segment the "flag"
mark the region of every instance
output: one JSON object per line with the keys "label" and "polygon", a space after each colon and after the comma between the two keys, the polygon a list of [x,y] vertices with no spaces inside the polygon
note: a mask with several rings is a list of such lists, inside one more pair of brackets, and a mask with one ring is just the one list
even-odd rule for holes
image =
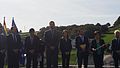
{"label": "flag", "polygon": [[8,34],[7,27],[6,27],[5,16],[4,18],[3,27],[3,31],[6,37]]}
{"label": "flag", "polygon": [[17,30],[18,33],[18,29],[15,23],[14,18],[13,16],[12,21],[12,27],[15,27]]}

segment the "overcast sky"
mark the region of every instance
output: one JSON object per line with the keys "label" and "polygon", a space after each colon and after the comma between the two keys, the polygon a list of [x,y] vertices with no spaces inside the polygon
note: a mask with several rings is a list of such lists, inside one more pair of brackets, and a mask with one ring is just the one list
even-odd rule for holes
{"label": "overcast sky", "polygon": [[95,24],[99,22],[99,23],[104,24],[108,22],[110,22],[112,24],[120,15],[120,0],[0,0],[0,22],[3,23],[3,19],[4,15],[6,17],[6,21],[7,27],[9,27],[10,29],[11,25],[12,17],[16,18],[15,19],[15,22],[18,28],[24,31],[28,31],[31,27],[36,28],[34,29],[39,30],[39,28],[48,26],[48,22],[51,20],[54,20],[58,26],[63,26],[75,24],[79,25],[88,23],[89,24]]}

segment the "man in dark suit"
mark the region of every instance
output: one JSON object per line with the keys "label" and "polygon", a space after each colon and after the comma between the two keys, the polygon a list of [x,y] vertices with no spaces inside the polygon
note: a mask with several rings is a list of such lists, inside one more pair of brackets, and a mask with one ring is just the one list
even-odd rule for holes
{"label": "man in dark suit", "polygon": [[6,43],[5,45],[6,41],[6,38],[3,34],[2,26],[0,26],[0,68],[4,68],[5,55],[6,49]]}
{"label": "man in dark suit", "polygon": [[38,48],[39,48],[38,53],[38,61],[40,64],[40,68],[44,68],[44,57],[45,47],[45,43],[43,39],[43,35],[45,35],[41,33],[41,28],[40,30],[37,34],[37,35],[39,38],[40,39],[39,44],[40,44]]}
{"label": "man in dark suit", "polygon": [[32,68],[37,68],[38,64],[37,58],[38,56],[38,49],[39,43],[39,39],[35,34],[35,30],[32,28],[29,30],[30,36],[26,37],[25,42],[25,48],[26,52],[27,56],[26,54],[27,58],[27,61],[26,68],[31,68],[31,63],[33,60],[33,62],[32,66],[33,64]]}
{"label": "man in dark suit", "polygon": [[84,36],[84,29],[83,28],[79,30],[79,34],[76,38],[76,44],[77,52],[77,56],[78,60],[77,58],[78,64],[78,68],[82,68],[82,61],[84,61],[84,68],[87,68],[88,62],[88,55],[89,47],[89,43],[88,38]]}
{"label": "man in dark suit", "polygon": [[47,62],[47,68],[58,68],[58,47],[60,39],[59,32],[55,29],[55,25],[54,21],[50,21],[49,25],[50,29],[45,32],[44,38],[46,46],[46,50]]}
{"label": "man in dark suit", "polygon": [[44,56],[45,48],[45,44],[43,40],[41,39],[40,38],[39,44],[40,44],[38,48],[39,48],[38,53],[38,57],[40,65],[40,68],[44,68]]}
{"label": "man in dark suit", "polygon": [[118,65],[120,61],[120,31],[118,30],[117,29],[114,33],[116,38],[112,40],[112,46],[111,46],[113,58],[114,60],[115,68],[120,68],[118,66],[120,65]]}
{"label": "man in dark suit", "polygon": [[8,52],[7,50],[8,55],[7,53],[8,57],[8,68],[19,68],[19,53],[21,46],[21,38],[17,31],[17,28],[16,27],[12,27],[11,30],[11,34],[9,34],[8,38],[7,36],[7,41],[8,45],[7,43],[8,47],[7,45],[8,49],[7,47]]}

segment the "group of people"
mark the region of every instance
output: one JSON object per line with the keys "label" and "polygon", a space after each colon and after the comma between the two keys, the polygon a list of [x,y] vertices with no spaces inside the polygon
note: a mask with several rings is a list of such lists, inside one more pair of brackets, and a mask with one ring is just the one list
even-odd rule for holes
{"label": "group of people", "polygon": [[[4,60],[6,55],[5,54],[6,50],[7,52],[7,56],[8,68],[19,68],[19,61],[20,53],[20,49],[24,46],[25,51],[26,55],[26,68],[38,68],[38,62],[41,62],[40,63],[40,68],[44,68],[44,51],[46,55],[46,64],[47,68],[58,68],[58,53],[60,49],[62,56],[62,67],[65,68],[69,68],[70,55],[72,48],[71,39],[69,38],[69,34],[67,30],[63,30],[61,38],[60,33],[55,27],[55,23],[54,21],[50,21],[49,24],[49,30],[45,31],[44,35],[44,39],[42,41],[36,34],[35,36],[35,31],[32,27],[29,31],[30,35],[24,39],[24,44],[22,43],[21,38],[15,27],[13,27],[11,28],[11,32],[8,36],[4,36],[2,33],[2,28],[0,28],[0,68],[4,68]],[[105,40],[101,39],[101,34],[99,31],[95,31],[94,34],[95,37],[94,38],[90,44],[89,39],[89,38],[85,36],[84,32],[86,31],[84,29],[80,29],[79,32],[78,36],[76,38],[76,42],[77,56],[78,68],[82,68],[82,62],[84,66],[84,68],[87,68],[88,66],[88,57],[90,52],[92,52],[93,56],[94,64],[95,64],[95,68],[102,68],[104,64],[103,62],[104,54],[104,50],[105,50],[107,46],[104,41]],[[115,68],[118,68],[118,63],[120,60],[119,56],[120,58],[120,31],[115,31],[115,39],[112,40],[111,48],[115,65]],[[41,61],[38,61],[38,56],[40,60]]]}

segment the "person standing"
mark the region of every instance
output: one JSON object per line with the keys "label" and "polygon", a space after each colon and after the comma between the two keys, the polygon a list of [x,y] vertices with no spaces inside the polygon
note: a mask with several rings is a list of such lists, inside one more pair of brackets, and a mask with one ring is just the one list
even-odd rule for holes
{"label": "person standing", "polygon": [[112,41],[112,47],[111,45],[112,53],[112,54],[114,61],[115,68],[119,68],[119,65],[118,65],[120,61],[120,31],[118,30],[116,30],[114,31],[115,37]]}
{"label": "person standing", "polygon": [[59,32],[55,29],[55,25],[54,21],[50,21],[49,26],[50,29],[45,32],[44,37],[45,42],[46,46],[46,50],[47,62],[47,68],[58,68],[58,47],[60,39],[59,34]]}
{"label": "person standing", "polygon": [[95,31],[94,34],[95,37],[93,41],[92,39],[91,47],[93,54],[93,58],[95,66],[95,68],[104,68],[102,67],[104,63],[103,64],[104,53],[105,47],[105,43],[103,39],[101,39],[101,35],[99,31]]}
{"label": "person standing", "polygon": [[19,60],[20,54],[19,54],[21,46],[21,39],[20,35],[19,35],[16,27],[12,27],[11,30],[11,34],[8,35],[7,40],[7,48],[8,62],[8,68],[19,68]]}
{"label": "person standing", "polygon": [[77,54],[78,68],[82,68],[82,63],[84,60],[84,68],[87,68],[88,63],[88,59],[89,47],[89,41],[87,37],[85,37],[84,33],[85,31],[82,27],[79,31],[79,34],[76,38],[76,42]]}
{"label": "person standing", "polygon": [[[31,64],[34,65],[32,67],[33,68],[37,68],[38,66],[38,60],[37,62],[38,54],[38,49],[39,43],[39,39],[35,34],[35,30],[32,28],[29,30],[30,36],[26,37],[25,42],[25,47],[26,55],[27,59],[26,68],[31,68]],[[33,64],[32,63],[33,61]]]}
{"label": "person standing", "polygon": [[62,55],[62,68],[69,68],[70,54],[72,48],[71,41],[69,38],[68,33],[68,31],[67,30],[63,30],[63,35],[61,39],[60,40],[60,48]]}
{"label": "person standing", "polygon": [[45,34],[42,34],[41,29],[40,29],[38,33],[37,34],[37,35],[39,38],[40,39],[39,44],[40,44],[38,48],[39,48],[38,53],[38,63],[40,64],[40,68],[44,68],[44,60],[45,48],[45,43],[43,39],[43,35]]}
{"label": "person standing", "polygon": [[[4,63],[5,59],[6,55],[5,56],[6,48],[6,38],[3,34],[3,28],[4,27],[0,26],[0,68],[4,68],[4,64],[5,62]],[[0,22],[0,24],[1,24],[1,23]]]}
{"label": "person standing", "polygon": [[21,67],[25,66],[25,55],[24,57],[25,52],[25,48],[24,44],[23,46],[24,42],[22,42],[22,46],[20,50],[20,62],[19,60],[20,64],[20,68]]}

